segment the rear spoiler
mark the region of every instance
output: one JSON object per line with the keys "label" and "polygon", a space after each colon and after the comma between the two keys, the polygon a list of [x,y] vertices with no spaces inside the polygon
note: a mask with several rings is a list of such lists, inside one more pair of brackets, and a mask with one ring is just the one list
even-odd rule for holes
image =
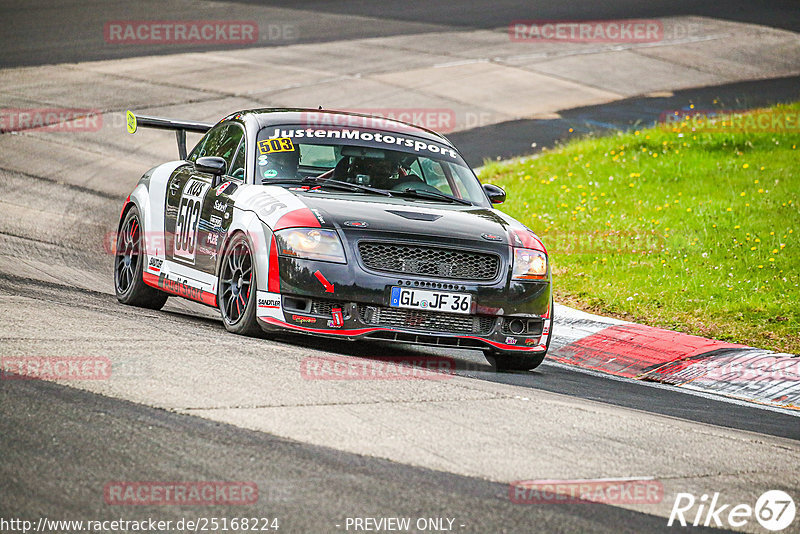
{"label": "rear spoiler", "polygon": [[186,140],[186,132],[205,133],[214,126],[213,124],[190,121],[177,120],[139,115],[136,115],[130,110],[126,112],[127,131],[132,134],[136,132],[139,126],[167,130],[175,130],[180,158],[184,160],[187,158]]}

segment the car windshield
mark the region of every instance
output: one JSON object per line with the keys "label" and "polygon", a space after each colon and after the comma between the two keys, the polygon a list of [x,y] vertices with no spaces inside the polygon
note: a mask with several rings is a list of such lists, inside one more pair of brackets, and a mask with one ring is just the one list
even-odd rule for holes
{"label": "car windshield", "polygon": [[423,201],[483,205],[489,204],[476,177],[458,153],[449,146],[408,134],[353,128],[310,128],[302,126],[273,126],[261,130],[257,139],[256,177],[262,184],[299,185],[310,189],[338,184],[338,190],[348,191],[342,183],[356,185],[348,190],[362,194],[377,194],[377,190],[390,192],[394,196],[414,198]]}

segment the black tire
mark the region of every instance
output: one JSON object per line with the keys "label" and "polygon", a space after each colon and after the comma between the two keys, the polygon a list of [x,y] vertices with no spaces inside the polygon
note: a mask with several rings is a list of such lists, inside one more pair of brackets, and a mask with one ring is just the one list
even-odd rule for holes
{"label": "black tire", "polygon": [[546,350],[533,356],[520,355],[519,353],[508,351],[502,351],[489,349],[485,351],[486,356],[491,356],[494,360],[497,371],[525,371],[534,369],[542,363],[549,349],[550,342],[553,334],[553,326],[554,306],[551,302],[550,315],[550,325],[548,337],[546,343]]}
{"label": "black tire", "polygon": [[167,301],[169,295],[145,284],[143,280],[144,258],[142,242],[142,228],[137,207],[133,206],[127,211],[120,228],[116,241],[114,265],[114,282],[116,295],[119,302],[124,304],[156,310],[161,309]]}
{"label": "black tire", "polygon": [[257,322],[256,315],[256,287],[256,272],[251,245],[244,234],[238,233],[229,242],[222,257],[219,274],[217,301],[225,327],[228,331],[241,335],[256,336],[261,334],[261,329]]}
{"label": "black tire", "polygon": [[547,352],[540,353],[533,355],[520,355],[509,351],[487,350],[485,355],[490,356],[494,359],[497,371],[525,371],[534,369],[542,363]]}

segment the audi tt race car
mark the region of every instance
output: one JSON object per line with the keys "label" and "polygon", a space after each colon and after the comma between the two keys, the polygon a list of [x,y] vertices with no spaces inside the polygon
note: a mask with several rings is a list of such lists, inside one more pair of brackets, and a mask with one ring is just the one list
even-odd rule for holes
{"label": "audi tt race car", "polygon": [[[504,202],[506,193],[497,186],[481,183],[448,139],[431,131],[402,122],[352,113],[296,109],[254,109],[230,114],[215,125],[126,114],[130,134],[142,126],[176,131],[180,159],[156,166],[145,173],[123,205],[117,234],[114,270],[117,299],[124,304],[160,309],[171,294],[218,308],[227,331],[249,335],[287,331],[351,339],[359,338],[481,350],[493,357],[499,369],[532,369],[541,363],[548,349],[553,323],[551,276],[546,249],[534,232],[492,206]],[[186,150],[186,131],[205,134],[189,154]]]}

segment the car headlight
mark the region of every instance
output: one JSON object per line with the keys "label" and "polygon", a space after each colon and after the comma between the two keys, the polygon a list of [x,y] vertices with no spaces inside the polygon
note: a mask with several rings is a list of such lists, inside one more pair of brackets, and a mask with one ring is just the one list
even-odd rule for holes
{"label": "car headlight", "polygon": [[277,241],[279,255],[284,256],[325,261],[340,263],[346,263],[343,246],[336,232],[331,230],[308,228],[293,228],[277,231],[275,234]]}
{"label": "car headlight", "polygon": [[527,280],[544,279],[547,273],[547,258],[544,253],[536,250],[514,247],[514,259],[512,275],[512,279],[519,280]]}

